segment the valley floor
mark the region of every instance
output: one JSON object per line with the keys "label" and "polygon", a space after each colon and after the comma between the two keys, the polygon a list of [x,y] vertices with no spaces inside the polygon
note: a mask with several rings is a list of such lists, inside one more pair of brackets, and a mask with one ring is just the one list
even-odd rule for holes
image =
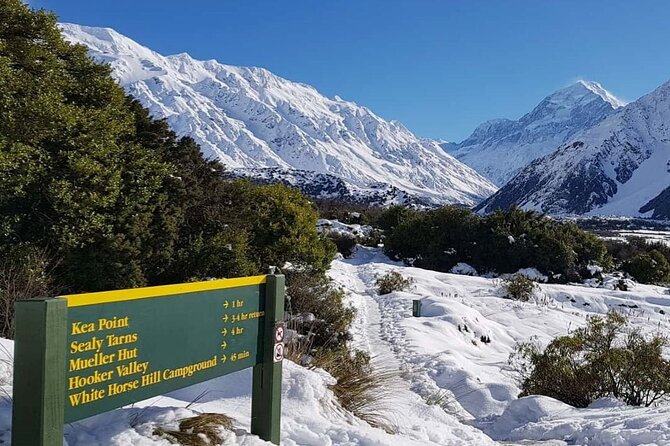
{"label": "valley floor", "polygon": [[[542,285],[537,302],[521,303],[502,298],[498,280],[442,273],[407,267],[390,261],[377,249],[359,248],[351,259],[335,259],[329,273],[337,285],[344,289],[349,302],[358,310],[353,330],[355,348],[370,352],[378,369],[399,371],[379,397],[378,408],[396,433],[392,434],[373,428],[340,409],[328,386],[334,379],[321,370],[308,370],[285,360],[283,388],[282,445],[341,446],[486,445],[502,444],[527,445],[670,445],[670,404],[649,408],[626,407],[615,401],[601,400],[586,409],[576,409],[547,397],[516,398],[519,389],[507,359],[515,343],[535,337],[543,344],[584,324],[588,315],[605,313],[612,308],[623,312],[638,326],[649,332],[660,331],[670,335],[670,297],[662,287],[636,285],[628,292],[568,285]],[[226,444],[249,445],[268,444],[249,434],[251,373],[250,369],[65,426],[67,446],[148,445],[170,445],[168,441],[152,435],[156,427],[175,428],[180,419],[203,412],[223,412],[235,418],[235,432],[229,432]],[[0,387],[5,397],[0,404],[0,442],[10,443],[12,341],[1,340]],[[379,296],[374,286],[377,277],[395,269],[415,281],[410,290]],[[412,300],[422,299],[423,317],[411,317]],[[482,335],[489,336],[491,343],[481,343]]]}

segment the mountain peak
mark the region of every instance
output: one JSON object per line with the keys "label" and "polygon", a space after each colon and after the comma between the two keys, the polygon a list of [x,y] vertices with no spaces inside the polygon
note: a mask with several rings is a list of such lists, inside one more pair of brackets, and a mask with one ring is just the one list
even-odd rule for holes
{"label": "mountain peak", "polygon": [[547,154],[579,132],[597,124],[625,104],[596,82],[581,80],[547,96],[531,111],[518,120],[498,119],[487,121],[477,127],[467,139],[458,144],[444,144],[443,148],[474,169],[497,184],[502,186],[522,169],[536,159]]}
{"label": "mountain peak", "polygon": [[562,113],[561,110],[571,110],[594,102],[599,103],[604,103],[613,109],[620,108],[626,104],[596,82],[585,80],[580,80],[568,86],[552,93],[543,99],[533,111],[525,116],[533,116],[533,120],[539,115]]}
{"label": "mountain peak", "polygon": [[575,84],[587,89],[600,97],[605,101],[611,104],[615,108],[624,107],[626,103],[612,94],[612,93],[607,90],[599,83],[594,81],[584,80],[579,80]]}
{"label": "mountain peak", "polygon": [[551,214],[623,215],[637,217],[670,218],[670,196],[668,185],[670,181],[670,128],[667,124],[670,117],[670,84],[665,84],[652,92],[625,106],[619,108],[596,125],[577,134],[542,158],[529,165],[492,197],[480,206],[482,210],[489,211],[514,205]]}

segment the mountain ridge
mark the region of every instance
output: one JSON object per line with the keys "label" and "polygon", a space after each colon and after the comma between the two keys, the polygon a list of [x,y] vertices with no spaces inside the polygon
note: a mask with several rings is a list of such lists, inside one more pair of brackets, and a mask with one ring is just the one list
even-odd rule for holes
{"label": "mountain ridge", "polygon": [[578,133],[597,124],[617,109],[623,106],[624,102],[615,97],[596,82],[581,80],[569,86],[556,91],[545,97],[530,111],[517,120],[502,118],[486,121],[479,125],[468,138],[459,143],[450,143],[441,145],[444,149],[501,187],[534,160],[549,153]]}
{"label": "mountain ridge", "polygon": [[556,151],[534,161],[494,195],[476,207],[478,211],[487,212],[516,205],[521,207],[555,215],[616,215],[662,219],[670,218],[670,124],[670,80],[650,93],[616,111],[597,125],[573,137],[569,142],[558,147]]}
{"label": "mountain ridge", "polygon": [[272,168],[305,170],[338,177],[360,192],[382,182],[429,203],[474,205],[494,192],[497,188],[481,175],[443,151],[436,141],[416,136],[397,121],[386,121],[368,109],[353,102],[321,95],[314,87],[284,79],[263,68],[225,65],[213,60],[197,61],[184,52],[173,56],[163,56],[109,28],[86,27],[74,24],[60,24],[66,40],[87,46],[92,57],[111,65],[115,77],[124,88],[150,110],[155,117],[164,118],[180,136],[189,135],[200,144],[206,156],[218,159],[232,169]]}

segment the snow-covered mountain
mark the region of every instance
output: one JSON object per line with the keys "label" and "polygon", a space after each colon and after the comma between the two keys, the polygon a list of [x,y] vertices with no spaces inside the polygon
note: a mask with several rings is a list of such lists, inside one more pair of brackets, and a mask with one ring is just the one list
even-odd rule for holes
{"label": "snow-covered mountain", "polygon": [[552,214],[620,215],[659,218],[670,218],[670,81],[650,93],[618,110],[594,127],[579,134],[550,154],[533,162],[493,196],[480,205],[479,209],[486,212],[515,205]]}
{"label": "snow-covered mountain", "polygon": [[607,91],[599,83],[582,80],[566,88],[557,91],[546,97],[531,111],[518,120],[502,119],[491,120],[482,124],[465,140],[460,143],[449,143],[441,145],[444,149],[501,187],[520,171],[534,160],[551,152],[577,134],[595,125],[625,104]]}
{"label": "snow-covered mountain", "polygon": [[178,135],[191,135],[201,146],[206,156],[218,159],[232,169],[239,168],[252,169],[263,168],[296,169],[335,176],[357,190],[375,189],[380,182],[433,203],[451,203],[474,204],[493,193],[497,188],[473,170],[444,152],[436,141],[418,138],[398,122],[384,120],[366,108],[339,98],[326,98],[311,86],[286,80],[264,69],[224,65],[214,60],[198,61],[185,54],[163,56],[108,28],[87,27],[73,24],[61,24],[66,40],[87,46],[92,56],[111,65],[115,77],[126,90],[141,101],[156,117],[165,118]]}

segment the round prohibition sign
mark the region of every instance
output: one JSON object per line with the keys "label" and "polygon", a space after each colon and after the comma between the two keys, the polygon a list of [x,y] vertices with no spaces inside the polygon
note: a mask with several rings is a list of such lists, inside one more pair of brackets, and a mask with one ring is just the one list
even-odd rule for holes
{"label": "round prohibition sign", "polygon": [[279,343],[283,342],[284,339],[285,329],[283,324],[278,324],[275,328],[275,335],[274,339],[275,343]]}
{"label": "round prohibition sign", "polygon": [[274,345],[273,362],[281,362],[283,359],[284,348],[284,344],[282,343],[278,343]]}

